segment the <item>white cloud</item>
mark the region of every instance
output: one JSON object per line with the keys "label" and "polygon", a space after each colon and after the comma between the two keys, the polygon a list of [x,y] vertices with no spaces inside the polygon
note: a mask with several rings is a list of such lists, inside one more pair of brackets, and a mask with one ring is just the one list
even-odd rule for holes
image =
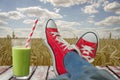
{"label": "white cloud", "polygon": [[0,12],[0,20],[1,20],[5,21],[9,19],[9,14],[6,12]]}
{"label": "white cloud", "polygon": [[112,33],[113,37],[112,35],[112,38],[120,38],[120,36],[118,35],[114,35],[117,34],[115,33],[120,34],[119,30],[120,32],[120,29],[119,28],[115,28],[115,29],[103,27],[91,28],[81,28],[81,29],[77,27],[79,26],[80,28],[80,23],[76,22],[71,22],[59,20],[57,20],[56,23],[58,27],[59,31],[60,29],[60,35],[61,33],[62,37],[68,38],[79,37],[83,35],[83,33],[87,32],[88,31],[92,31],[96,33],[97,33],[100,38],[108,38],[110,33]]}
{"label": "white cloud", "polygon": [[[31,28],[15,28],[14,31],[15,37],[21,38],[21,37],[25,38],[29,38],[28,37],[31,31]],[[0,26],[0,37],[6,37],[8,35],[12,36],[12,34],[13,30],[8,28],[1,28]],[[41,31],[39,30],[35,30],[33,34],[32,38],[39,38],[43,36],[43,34],[39,32]]]}
{"label": "white cloud", "polygon": [[103,2],[102,6],[104,7],[109,4],[109,1],[105,0],[106,1],[103,0]]}
{"label": "white cloud", "polygon": [[7,22],[10,20],[17,20],[23,18],[25,16],[23,14],[17,11],[10,11],[8,12],[0,12],[0,26],[4,26],[9,23]]}
{"label": "white cloud", "polygon": [[92,15],[88,17],[87,22],[92,23],[94,23],[95,22],[93,18],[96,16]]}
{"label": "white cloud", "polygon": [[86,2],[90,5],[88,5],[83,8],[82,9],[83,12],[85,13],[92,14],[99,13],[99,11],[97,10],[99,7],[103,7],[109,4],[109,0],[88,0],[88,2]]}
{"label": "white cloud", "polygon": [[104,8],[105,11],[110,12],[115,12],[116,14],[120,14],[120,3],[114,1],[114,2],[107,4]]}
{"label": "white cloud", "polygon": [[96,28],[86,28],[78,30],[76,30],[73,32],[77,35],[76,36],[80,37],[81,36],[85,33],[90,31],[95,32],[98,36],[100,38],[109,38],[111,32],[112,36],[112,38],[120,38],[120,28],[115,29],[117,28],[110,28],[102,27],[98,27]]}
{"label": "white cloud", "polygon": [[119,24],[120,26],[120,16],[112,16],[108,17],[101,21],[95,23],[95,25],[102,26],[109,26]]}
{"label": "white cloud", "polygon": [[26,24],[30,24],[34,23],[34,20],[28,19],[26,20],[25,20],[22,22]]}
{"label": "white cloud", "polygon": [[54,8],[54,10],[57,14],[58,12],[59,14],[60,8]]}
{"label": "white cloud", "polygon": [[[100,27],[96,29],[97,28],[86,28],[82,29],[84,28],[80,29],[73,29],[73,30],[68,28],[68,30],[66,30],[63,28],[61,29],[58,25],[58,28],[62,37],[67,38],[73,38],[82,36],[85,32],[89,31],[93,31],[93,32],[97,33],[97,35],[101,38],[108,38],[110,33],[112,33],[112,38],[120,38],[120,36],[117,34],[120,34],[120,29],[119,28],[115,29],[109,28],[110,29],[106,28],[102,28]],[[31,30],[30,28],[17,28],[15,29],[14,29],[16,37],[23,37],[27,38]],[[40,28],[35,30],[33,35],[32,38],[44,38],[43,34],[44,36],[44,31],[43,33],[42,28],[36,27],[38,28]]]}
{"label": "white cloud", "polygon": [[5,12],[0,12],[0,26],[4,26],[8,23],[7,20],[9,20],[9,14]]}
{"label": "white cloud", "polygon": [[83,12],[89,14],[94,14],[100,12],[97,10],[96,9],[94,5],[87,5],[89,6],[84,6],[86,7],[82,9]]}
{"label": "white cloud", "polygon": [[17,10],[26,14],[28,15],[26,16],[33,17],[43,17],[56,18],[62,18],[62,15],[56,13],[48,10],[49,9],[45,9],[38,7],[30,7],[26,8],[17,8]]}
{"label": "white cloud", "polygon": [[6,37],[7,35],[11,35],[12,31],[12,29],[8,27],[0,27],[0,37]]}
{"label": "white cloud", "polygon": [[0,26],[4,26],[8,23],[7,22],[0,20]]}
{"label": "white cloud", "polygon": [[96,16],[92,15],[89,17],[93,18]]}
{"label": "white cloud", "polygon": [[22,18],[25,17],[24,15],[17,11],[12,11],[8,12],[8,15],[10,19],[12,19],[17,20]]}
{"label": "white cloud", "polygon": [[[105,31],[103,31],[104,29],[100,27],[100,28],[81,28],[81,29],[77,29],[77,30],[73,31],[73,33],[75,33],[76,36],[79,38],[79,37],[81,37],[83,34],[87,32],[91,32],[91,31],[95,33],[98,35],[98,37],[100,37],[100,38],[107,38],[108,37],[108,33],[106,33]],[[105,32],[106,34],[104,34]],[[104,35],[103,34],[104,34]]]}
{"label": "white cloud", "polygon": [[56,23],[58,27],[59,31],[60,29],[60,34],[63,35],[61,36],[67,38],[76,37],[75,33],[73,32],[77,30],[78,26],[82,25],[78,22],[73,22],[67,21],[57,20]]}
{"label": "white cloud", "polygon": [[19,12],[15,11],[11,11],[7,12],[0,12],[0,26],[6,25],[8,22],[8,20],[13,19],[11,20],[16,20],[20,19],[24,17],[24,15]]}
{"label": "white cloud", "polygon": [[112,30],[119,31],[120,33],[120,27],[117,27]]}
{"label": "white cloud", "polygon": [[88,20],[89,23],[94,23],[96,21],[92,20]]}
{"label": "white cloud", "polygon": [[57,20],[56,23],[62,30],[73,30],[73,29],[78,27],[79,25],[80,27],[80,23],[78,22],[71,22],[67,21]]}
{"label": "white cloud", "polygon": [[107,0],[40,0],[40,1],[45,3],[49,2],[50,3],[54,6],[68,7],[72,6],[86,3],[91,4],[97,7],[98,7],[102,4],[106,5],[108,2]]}
{"label": "white cloud", "polygon": [[[60,30],[60,35],[61,33],[62,37],[69,38],[78,37],[82,36],[82,34],[88,31],[92,31],[100,35],[98,36],[101,38],[108,38],[110,33],[112,33],[112,38],[120,38],[120,29],[119,27],[115,28],[98,27],[96,28],[83,28],[79,29],[76,27],[74,26],[80,26],[80,23],[76,22],[71,22],[59,20],[57,20],[55,21],[57,25],[59,30]],[[15,28],[14,31],[16,37],[23,37],[28,38],[29,33],[31,32],[31,28]],[[32,37],[33,38],[44,38],[44,33],[43,28],[45,27],[41,27],[37,26]],[[0,27],[0,37],[5,37],[9,34],[10,36],[13,30],[11,28],[7,27]],[[32,22],[32,20],[29,21]]]}
{"label": "white cloud", "polygon": [[[31,28],[34,24],[35,20],[31,19],[27,19],[22,22],[25,24],[31,25]],[[38,18],[38,22],[36,26],[36,27],[40,27],[44,26],[45,22],[46,21],[48,21],[44,19],[45,21],[39,20]]]}
{"label": "white cloud", "polygon": [[[6,37],[7,35],[11,35],[12,31],[13,30],[9,27],[7,27],[8,25],[8,20],[16,20],[20,19],[24,17],[24,15],[19,12],[15,11],[11,11],[7,12],[0,12],[0,37]],[[10,27],[10,24],[9,25]]]}
{"label": "white cloud", "polygon": [[10,32],[8,31],[12,31],[13,30],[9,27],[0,27],[0,30],[4,30]]}
{"label": "white cloud", "polygon": [[91,1],[87,0],[39,0],[42,2],[47,3],[45,2],[49,2],[53,5],[56,6],[69,7],[75,5],[86,3]]}
{"label": "white cloud", "polygon": [[[16,37],[21,37],[28,38],[31,31],[31,28],[15,28],[14,31]],[[33,38],[40,37],[37,35],[40,35],[38,31],[36,30],[35,30],[32,37]]]}
{"label": "white cloud", "polygon": [[20,19],[24,17],[24,15],[19,12],[15,11],[11,11],[7,12],[0,12],[0,19],[5,21],[9,19],[13,19],[16,20]]}
{"label": "white cloud", "polygon": [[27,38],[28,36],[31,31],[31,29],[29,28],[15,28],[14,31],[16,37],[23,37]]}

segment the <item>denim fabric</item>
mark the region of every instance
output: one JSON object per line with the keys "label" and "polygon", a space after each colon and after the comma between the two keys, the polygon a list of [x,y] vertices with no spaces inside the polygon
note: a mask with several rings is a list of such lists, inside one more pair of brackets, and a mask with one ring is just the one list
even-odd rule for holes
{"label": "denim fabric", "polygon": [[73,51],[74,52],[71,52],[67,53],[67,54],[64,58],[64,64],[66,69],[68,73],[58,76],[54,79],[50,79],[53,80],[118,80],[111,75],[111,74],[104,70],[100,70],[95,67],[94,66],[83,59],[81,59],[83,58],[78,55],[80,54],[77,54],[77,53]]}

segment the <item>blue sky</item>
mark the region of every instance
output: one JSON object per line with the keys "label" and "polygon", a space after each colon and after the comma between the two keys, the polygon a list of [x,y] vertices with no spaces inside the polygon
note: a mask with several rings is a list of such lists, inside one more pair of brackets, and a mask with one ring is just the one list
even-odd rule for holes
{"label": "blue sky", "polygon": [[30,32],[35,19],[37,18],[39,19],[39,23],[37,26],[37,28],[33,36],[38,38],[42,37],[43,33],[43,31],[44,25],[43,27],[44,22],[47,18],[51,18],[55,20],[55,21],[58,26],[60,32],[63,37],[78,37],[82,34],[87,31],[94,31],[102,38],[107,38],[111,32],[113,38],[120,38],[120,0],[10,0],[1,0],[0,3],[0,37],[5,37],[9,34],[10,36],[14,30],[16,36],[19,37],[27,37]]}

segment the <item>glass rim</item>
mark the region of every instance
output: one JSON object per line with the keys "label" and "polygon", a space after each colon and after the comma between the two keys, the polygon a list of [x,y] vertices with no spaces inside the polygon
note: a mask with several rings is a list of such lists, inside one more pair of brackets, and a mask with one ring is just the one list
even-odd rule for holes
{"label": "glass rim", "polygon": [[24,38],[18,38],[16,39],[12,39],[11,42],[11,46],[14,47],[22,47],[27,48],[27,47],[24,46],[27,44],[28,44],[28,49],[29,48],[31,48],[31,41],[28,43],[25,41],[28,39]]}

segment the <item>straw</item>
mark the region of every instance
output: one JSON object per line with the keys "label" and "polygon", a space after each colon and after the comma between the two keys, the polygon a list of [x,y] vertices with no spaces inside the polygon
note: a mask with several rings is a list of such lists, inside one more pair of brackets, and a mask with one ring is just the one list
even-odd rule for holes
{"label": "straw", "polygon": [[28,39],[26,41],[25,47],[28,48],[31,40],[31,38],[33,34],[37,24],[38,20],[39,19],[36,19],[32,28],[32,30],[29,35]]}

